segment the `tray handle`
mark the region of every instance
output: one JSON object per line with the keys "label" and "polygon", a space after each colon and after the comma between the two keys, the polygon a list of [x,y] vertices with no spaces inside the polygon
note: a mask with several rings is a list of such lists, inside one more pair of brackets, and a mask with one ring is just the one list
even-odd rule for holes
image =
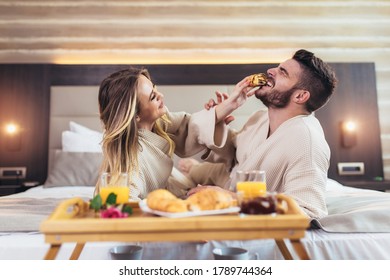
{"label": "tray handle", "polygon": [[276,193],[277,203],[277,212],[281,213],[282,214],[303,214],[303,212],[298,205],[297,202],[290,197],[284,194],[280,193],[278,193],[277,195]]}
{"label": "tray handle", "polygon": [[87,212],[90,205],[82,200],[84,199],[77,197],[69,199],[68,199],[61,202],[57,207],[50,217],[50,219],[70,219],[83,214]]}

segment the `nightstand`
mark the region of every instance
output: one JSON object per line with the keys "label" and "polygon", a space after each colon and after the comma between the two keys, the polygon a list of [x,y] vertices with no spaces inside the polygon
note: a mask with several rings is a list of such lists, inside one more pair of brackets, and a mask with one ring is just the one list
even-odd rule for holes
{"label": "nightstand", "polygon": [[342,183],[344,185],[353,187],[357,188],[374,190],[383,191],[389,191],[390,189],[390,181],[384,181],[386,180],[382,181],[343,181],[339,182]]}
{"label": "nightstand", "polygon": [[1,185],[0,183],[0,196],[3,196],[18,193],[23,192],[29,189],[30,188],[40,185],[40,183],[36,181],[28,181],[18,184],[9,184]]}

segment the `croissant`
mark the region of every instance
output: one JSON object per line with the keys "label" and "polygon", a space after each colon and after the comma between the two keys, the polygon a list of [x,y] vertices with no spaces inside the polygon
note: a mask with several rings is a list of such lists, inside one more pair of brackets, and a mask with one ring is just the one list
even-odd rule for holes
{"label": "croissant", "polygon": [[149,208],[155,210],[167,212],[184,212],[188,211],[187,203],[183,200],[178,198],[173,194],[167,190],[165,189],[158,189],[149,193],[146,201]]}
{"label": "croissant", "polygon": [[263,73],[258,73],[260,74],[254,74],[249,77],[250,79],[250,83],[249,85],[250,87],[263,86],[267,84],[267,75]]}
{"label": "croissant", "polygon": [[147,197],[147,204],[150,209],[166,212],[182,212],[193,211],[214,210],[218,210],[228,208],[234,205],[234,201],[232,197],[229,193],[223,191],[219,191],[214,189],[204,189],[192,195],[185,200],[178,198],[166,189],[158,189],[149,193]]}
{"label": "croissant", "polygon": [[206,210],[216,210],[228,208],[233,205],[233,200],[232,196],[228,193],[223,191],[219,191],[214,189],[204,189],[192,195],[186,199],[188,203],[189,210],[193,211]]}

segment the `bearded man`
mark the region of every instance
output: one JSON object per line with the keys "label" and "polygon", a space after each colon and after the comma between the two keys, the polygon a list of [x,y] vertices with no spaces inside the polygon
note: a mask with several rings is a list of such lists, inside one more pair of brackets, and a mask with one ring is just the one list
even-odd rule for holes
{"label": "bearded man", "polygon": [[[267,83],[257,89],[250,86],[250,78],[246,77],[236,85],[231,96],[217,92],[218,103],[211,99],[206,105],[206,109],[193,115],[194,120],[190,125],[190,129],[194,129],[199,135],[199,141],[207,147],[207,152],[201,157],[208,162],[223,163],[226,171],[231,175],[225,179],[222,188],[231,190],[235,184],[234,175],[237,170],[266,170],[267,191],[272,192],[283,193],[295,199],[302,211],[312,218],[320,218],[328,214],[325,201],[325,193],[330,157],[330,150],[325,138],[323,130],[318,120],[313,113],[320,108],[325,105],[334,92],[336,81],[335,73],[327,64],[310,52],[305,50],[298,50],[292,58],[267,71]],[[238,132],[231,130],[226,123],[231,121],[230,114],[239,107],[252,95],[262,101],[267,108],[253,113],[242,129]],[[201,186],[190,190],[189,195],[194,193],[207,186]]]}

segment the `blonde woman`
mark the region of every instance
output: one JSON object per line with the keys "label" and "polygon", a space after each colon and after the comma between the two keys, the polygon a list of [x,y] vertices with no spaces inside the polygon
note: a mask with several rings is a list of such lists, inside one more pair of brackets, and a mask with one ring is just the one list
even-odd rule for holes
{"label": "blonde woman", "polygon": [[[103,160],[101,172],[110,172],[115,175],[124,172],[130,174],[130,198],[137,200],[145,198],[150,191],[160,188],[166,188],[178,196],[184,196],[188,187],[185,182],[181,183],[171,176],[173,165],[172,156],[174,152],[180,156],[191,156],[205,148],[197,144],[188,129],[188,123],[191,116],[183,112],[179,113],[170,113],[164,105],[164,97],[152,82],[148,70],[131,68],[115,72],[103,80],[100,86],[98,99],[99,103],[100,118],[104,126],[103,147]],[[95,195],[99,189],[99,183],[96,184]]]}

